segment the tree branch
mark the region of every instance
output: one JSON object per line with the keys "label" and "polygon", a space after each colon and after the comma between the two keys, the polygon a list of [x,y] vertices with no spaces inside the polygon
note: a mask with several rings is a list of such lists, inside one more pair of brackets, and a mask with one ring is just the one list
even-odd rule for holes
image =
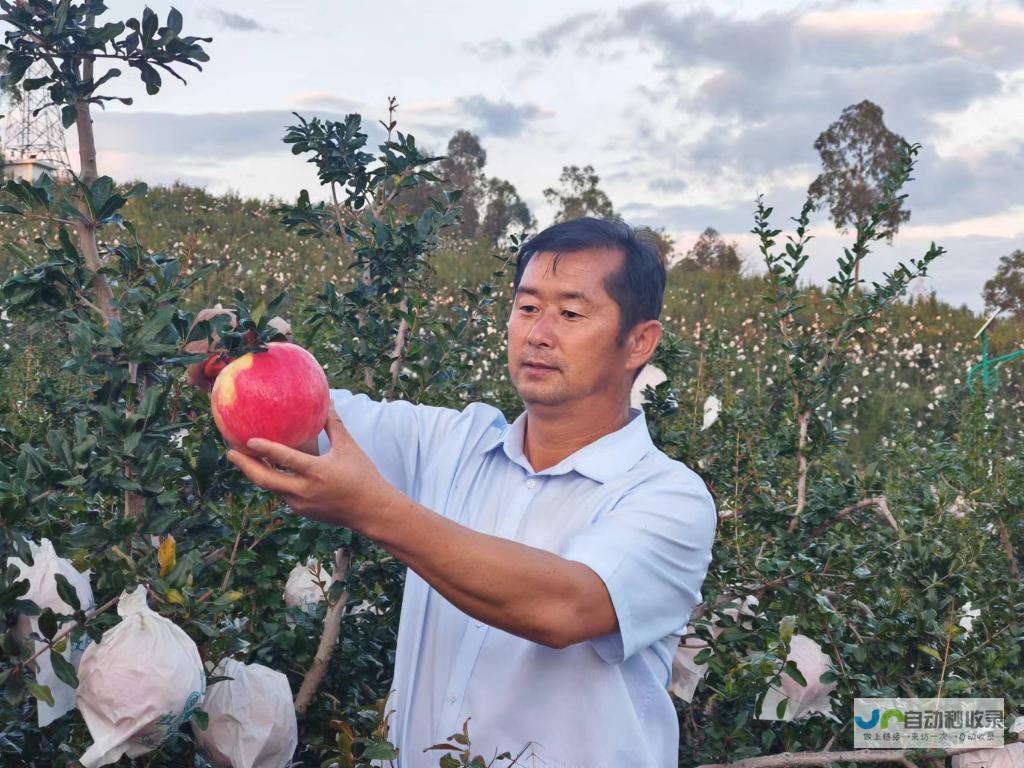
{"label": "tree branch", "polygon": [[882,495],[861,500],[842,509],[830,520],[817,526],[811,533],[811,538],[816,538],[854,511],[875,505],[881,515],[894,530],[898,530],[898,524],[888,508],[886,496]]}
{"label": "tree branch", "polygon": [[[54,645],[58,643],[70,634],[75,627],[79,626],[78,621],[72,621],[67,628],[58,633],[41,649],[24,661],[17,664],[20,668],[28,665],[45,652],[52,649]],[[120,594],[92,611],[86,617],[86,623],[96,616],[108,610],[119,602]]]}
{"label": "tree branch", "polygon": [[806,487],[808,466],[806,450],[808,427],[812,411],[804,410],[798,417],[799,432],[798,449],[799,458],[798,463],[797,505],[792,518],[788,527],[788,532],[793,532],[797,527],[801,513],[806,505]]}
{"label": "tree branch", "polygon": [[1014,580],[1019,579],[1019,570],[1017,561],[1015,556],[1007,527],[1001,517],[997,513],[996,520],[1000,535],[1000,540],[1009,562],[1011,575]]}
{"label": "tree branch", "polygon": [[[349,594],[346,589],[334,603],[329,605],[324,620],[323,632],[312,664],[306,673],[294,701],[295,711],[300,715],[304,715],[308,708],[321,683],[339,637],[341,621]],[[347,547],[335,551],[332,579],[332,584],[345,581],[352,553]]]}

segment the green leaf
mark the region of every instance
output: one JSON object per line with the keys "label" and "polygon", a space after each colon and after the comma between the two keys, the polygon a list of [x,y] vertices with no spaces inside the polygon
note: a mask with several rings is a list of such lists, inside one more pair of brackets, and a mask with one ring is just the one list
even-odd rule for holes
{"label": "green leaf", "polygon": [[783,719],[788,705],[789,699],[784,697],[776,706],[776,716],[779,720]]}
{"label": "green leaf", "polygon": [[220,452],[213,436],[207,433],[203,437],[198,454],[194,477],[198,491],[202,495],[210,488],[219,465],[220,457]]}
{"label": "green leaf", "polygon": [[794,634],[796,626],[796,617],[792,615],[785,616],[780,622],[779,631],[780,639],[785,643],[789,643]]}
{"label": "green leaf", "polygon": [[161,84],[161,77],[154,67],[144,62],[133,62],[132,65],[139,69],[142,79],[146,86],[147,94],[154,95],[159,92]]}
{"label": "green leaf", "polygon": [[91,186],[89,190],[89,201],[91,209],[95,214],[99,212],[110,197],[114,188],[114,183],[111,177],[107,176],[103,176],[96,179]]}
{"label": "green leaf", "polygon": [[704,647],[694,658],[694,663],[699,665],[706,663],[710,659],[713,654],[713,650],[709,647]]}
{"label": "green leaf", "polygon": [[57,590],[59,595],[64,602],[71,607],[72,611],[76,611],[81,609],[80,601],[76,591],[69,581],[63,574],[57,573],[55,576]]}
{"label": "green leaf", "polygon": [[207,730],[209,723],[209,716],[207,712],[198,709],[193,711],[191,719],[200,729],[204,731]]}
{"label": "green leaf", "polygon": [[26,679],[25,684],[30,693],[40,700],[52,707],[56,703],[50,690],[47,686],[43,686],[33,681]]}
{"label": "green leaf", "polygon": [[176,9],[173,6],[168,13],[167,24],[167,28],[171,30],[177,37],[181,32],[183,23],[182,14]]}
{"label": "green leaf", "polygon": [[800,670],[796,662],[792,660],[787,660],[784,666],[784,671],[798,683],[805,688],[807,684],[806,679]]}
{"label": "green leaf", "polygon": [[55,612],[49,608],[44,608],[38,619],[38,624],[41,634],[48,640],[52,640],[57,633],[59,627],[59,623]]}
{"label": "green leaf", "polygon": [[375,760],[379,759],[388,760],[392,760],[397,759],[397,750],[393,745],[385,741],[373,741],[366,746],[361,756],[362,760]]}
{"label": "green leaf", "polygon": [[917,644],[917,649],[923,653],[932,657],[939,661],[942,661],[942,657],[940,653],[935,649],[931,647],[921,644]]}
{"label": "green leaf", "polygon": [[50,653],[50,660],[54,671],[58,678],[72,688],[78,688],[78,680],[76,671],[73,665],[69,662],[59,653]]}

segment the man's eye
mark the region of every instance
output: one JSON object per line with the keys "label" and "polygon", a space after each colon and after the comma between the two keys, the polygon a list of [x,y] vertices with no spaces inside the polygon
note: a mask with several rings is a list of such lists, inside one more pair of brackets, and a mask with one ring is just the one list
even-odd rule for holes
{"label": "man's eye", "polygon": [[[564,310],[563,313],[569,315],[573,317],[582,317],[582,315],[569,310]],[[520,305],[519,310],[537,309],[533,305]]]}

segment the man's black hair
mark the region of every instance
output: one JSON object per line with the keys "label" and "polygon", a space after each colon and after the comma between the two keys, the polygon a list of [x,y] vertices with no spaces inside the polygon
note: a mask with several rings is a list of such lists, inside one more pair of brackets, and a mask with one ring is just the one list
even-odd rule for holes
{"label": "man's black hair", "polygon": [[[622,253],[625,257],[620,268],[606,277],[604,289],[620,309],[620,323],[615,345],[620,347],[625,343],[629,331],[639,323],[660,318],[666,282],[666,260],[642,229],[633,228],[619,220],[583,217],[552,225],[524,242],[519,251],[513,288],[517,292],[523,273],[533,256],[542,252],[553,252],[552,270],[555,271],[560,255],[587,250],[602,250]],[[642,368],[638,368],[634,375],[634,383]]]}

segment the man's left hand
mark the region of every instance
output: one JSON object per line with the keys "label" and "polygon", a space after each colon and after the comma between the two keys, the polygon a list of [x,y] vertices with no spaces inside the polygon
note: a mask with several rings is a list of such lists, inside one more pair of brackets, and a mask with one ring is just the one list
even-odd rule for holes
{"label": "man's left hand", "polygon": [[326,428],[331,448],[321,456],[314,456],[273,441],[257,438],[250,439],[246,447],[256,458],[232,449],[227,456],[255,485],[280,495],[294,512],[319,521],[345,526],[363,534],[375,515],[383,512],[393,500],[396,489],[386,481],[369,458],[353,439],[331,404]]}

